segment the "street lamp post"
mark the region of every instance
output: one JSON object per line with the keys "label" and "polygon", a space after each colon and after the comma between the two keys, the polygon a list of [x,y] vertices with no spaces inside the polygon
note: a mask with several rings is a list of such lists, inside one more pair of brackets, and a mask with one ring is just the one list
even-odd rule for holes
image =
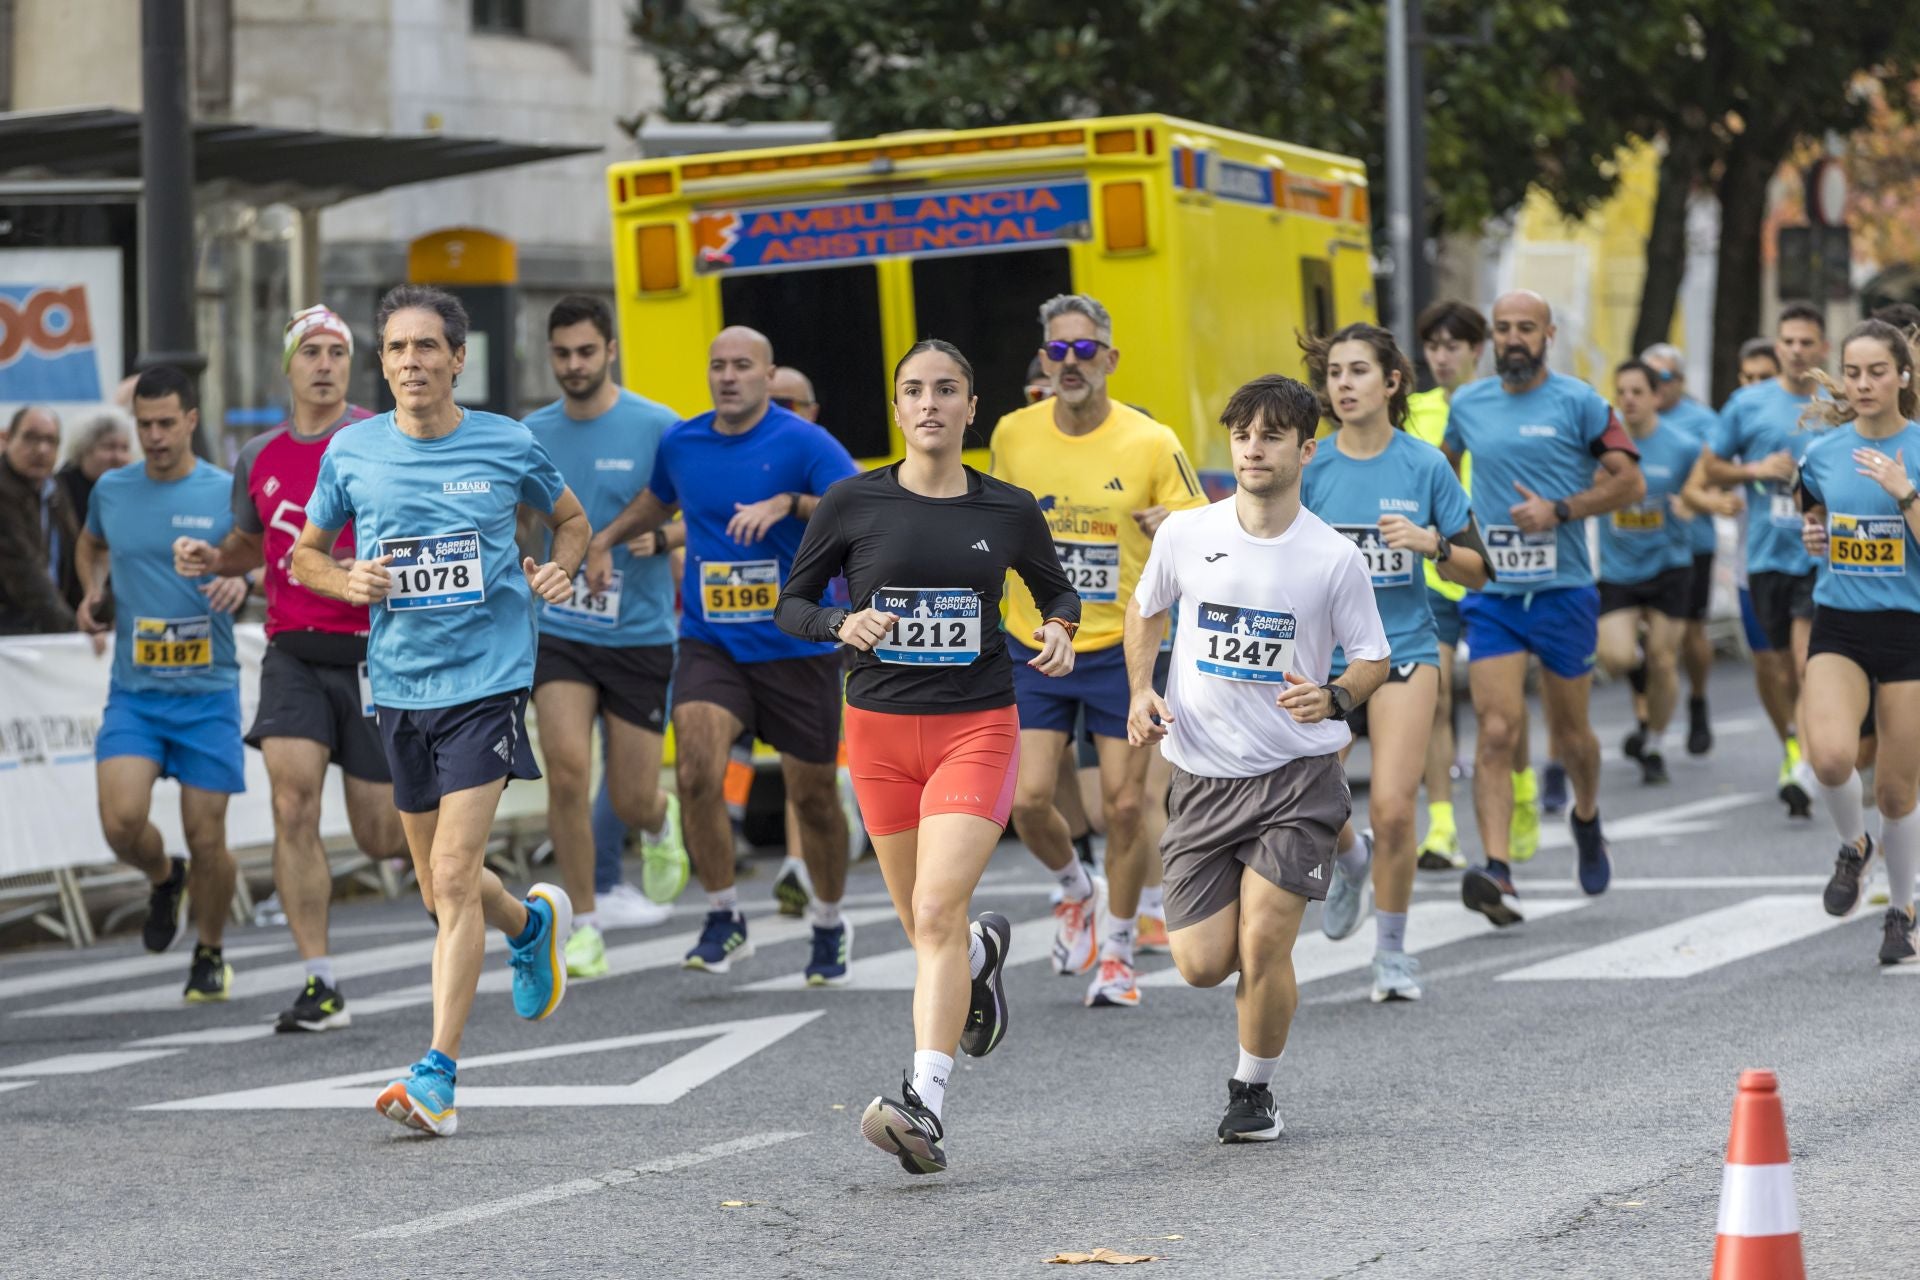
{"label": "street lamp post", "polygon": [[[143,188],[140,246],[143,280],[143,348],[135,363],[141,369],[169,363],[196,377],[206,368],[206,358],[198,349],[194,309],[194,287],[197,246],[194,222],[194,163],[189,104],[186,0],[142,0],[142,108],[141,149]],[[206,457],[209,428],[203,420],[194,445]]]}
{"label": "street lamp post", "polygon": [[1390,281],[1391,329],[1403,351],[1413,351],[1413,303],[1416,254],[1411,144],[1409,122],[1412,105],[1410,78],[1410,48],[1407,0],[1388,0],[1387,47],[1387,176],[1388,198],[1387,229],[1393,269]]}

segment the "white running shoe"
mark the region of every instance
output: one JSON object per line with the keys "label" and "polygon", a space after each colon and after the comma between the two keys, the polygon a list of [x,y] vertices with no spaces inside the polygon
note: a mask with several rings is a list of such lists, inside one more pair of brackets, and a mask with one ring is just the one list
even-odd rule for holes
{"label": "white running shoe", "polygon": [[672,907],[652,901],[635,885],[622,881],[612,888],[596,895],[598,915],[603,930],[652,927],[670,920],[674,913]]}

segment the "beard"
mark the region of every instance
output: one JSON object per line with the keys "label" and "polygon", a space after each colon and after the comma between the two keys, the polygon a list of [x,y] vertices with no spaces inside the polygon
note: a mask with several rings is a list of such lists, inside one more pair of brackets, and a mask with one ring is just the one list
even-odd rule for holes
{"label": "beard", "polygon": [[579,378],[562,380],[562,390],[569,399],[578,400],[590,400],[599,393],[610,375],[610,365],[603,367],[595,373]]}
{"label": "beard", "polygon": [[1250,476],[1236,470],[1236,484],[1251,496],[1265,499],[1281,495],[1298,484],[1301,468],[1276,462],[1267,474]]}
{"label": "beard", "polygon": [[1507,386],[1524,387],[1535,379],[1545,364],[1544,347],[1538,354],[1522,346],[1513,346],[1502,350],[1498,364],[1499,376]]}

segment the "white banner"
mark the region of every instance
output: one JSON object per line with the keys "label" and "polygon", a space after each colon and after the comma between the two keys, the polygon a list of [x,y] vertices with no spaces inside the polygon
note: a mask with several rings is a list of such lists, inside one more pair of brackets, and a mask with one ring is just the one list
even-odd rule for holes
{"label": "white banner", "polygon": [[121,251],[113,248],[0,249],[0,422],[22,404],[49,405],[64,418],[111,400],[124,369]]}

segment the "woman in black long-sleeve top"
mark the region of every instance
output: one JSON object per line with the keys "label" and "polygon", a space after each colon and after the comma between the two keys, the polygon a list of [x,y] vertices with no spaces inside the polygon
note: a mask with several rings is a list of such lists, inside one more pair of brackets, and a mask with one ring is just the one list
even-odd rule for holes
{"label": "woman in black long-sleeve top", "polygon": [[[899,917],[917,953],[914,1065],[897,1100],[876,1096],[863,1117],[862,1134],[914,1174],[947,1168],[941,1112],[956,1047],[980,1057],[997,1046],[1008,1024],[1001,973],[1011,937],[1008,921],[991,911],[968,925],[969,900],[1006,826],[1017,772],[1018,723],[1008,654],[999,629],[1000,600],[1009,568],[1020,575],[1044,610],[1032,667],[1051,677],[1070,673],[1080,600],[1058,565],[1050,533],[1031,494],[964,466],[962,442],[977,408],[972,367],[952,344],[930,339],[915,345],[896,366],[894,413],[907,447],[902,462],[835,483],[815,510],[779,600],[775,621],[790,634],[813,640],[838,639],[858,651],[847,684],[846,741],[855,791]],[[831,577],[844,571],[857,612],[817,604]]]}

